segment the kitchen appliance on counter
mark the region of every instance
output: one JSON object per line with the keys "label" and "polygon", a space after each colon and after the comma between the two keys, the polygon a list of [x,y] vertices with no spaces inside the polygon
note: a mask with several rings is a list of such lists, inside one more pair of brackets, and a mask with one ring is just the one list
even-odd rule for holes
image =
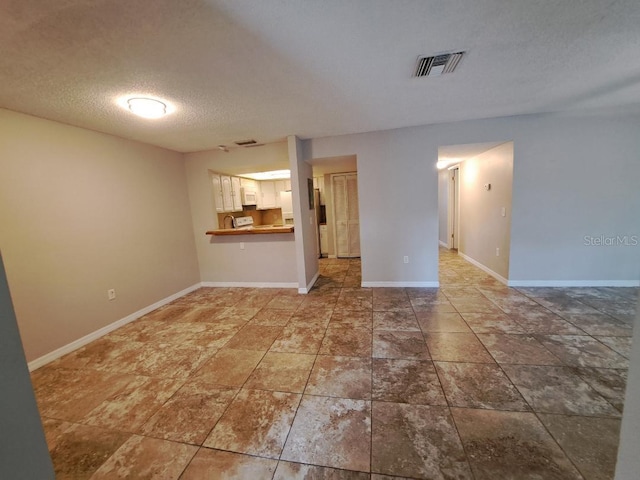
{"label": "kitchen appliance on counter", "polygon": [[247,217],[239,217],[235,219],[235,228],[241,229],[242,228],[249,228],[253,226],[254,222],[253,217],[249,216],[245,216]]}

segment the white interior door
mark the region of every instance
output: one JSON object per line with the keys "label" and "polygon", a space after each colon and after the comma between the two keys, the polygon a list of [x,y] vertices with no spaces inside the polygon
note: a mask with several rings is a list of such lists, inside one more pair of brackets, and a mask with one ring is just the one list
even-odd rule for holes
{"label": "white interior door", "polygon": [[357,174],[333,175],[332,180],[334,203],[335,234],[336,252],[337,257],[360,257],[360,251],[359,217],[358,200]]}
{"label": "white interior door", "polygon": [[346,179],[347,201],[348,205],[347,214],[347,224],[349,239],[349,257],[360,257],[359,217],[358,190],[356,173],[351,175],[347,175]]}

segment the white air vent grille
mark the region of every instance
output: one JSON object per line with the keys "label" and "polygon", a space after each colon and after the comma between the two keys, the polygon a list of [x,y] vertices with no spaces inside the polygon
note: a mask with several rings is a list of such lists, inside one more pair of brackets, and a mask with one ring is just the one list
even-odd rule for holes
{"label": "white air vent grille", "polygon": [[422,56],[418,58],[414,77],[437,76],[446,73],[451,73],[459,63],[464,53],[465,52],[457,52],[453,53],[446,53],[433,56]]}

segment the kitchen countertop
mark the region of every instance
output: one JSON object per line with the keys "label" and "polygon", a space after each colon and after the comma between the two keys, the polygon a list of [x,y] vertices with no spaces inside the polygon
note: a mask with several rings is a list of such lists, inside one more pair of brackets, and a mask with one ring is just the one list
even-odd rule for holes
{"label": "kitchen countertop", "polygon": [[237,228],[211,230],[206,232],[206,235],[214,235],[218,236],[223,235],[261,235],[268,234],[291,233],[295,230],[293,225],[268,226],[266,225],[262,226],[241,227]]}

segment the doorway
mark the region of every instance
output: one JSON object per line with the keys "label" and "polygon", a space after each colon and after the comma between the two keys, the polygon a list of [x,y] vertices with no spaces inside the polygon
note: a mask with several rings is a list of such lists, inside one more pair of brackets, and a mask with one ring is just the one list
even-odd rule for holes
{"label": "doorway", "polygon": [[497,142],[493,143],[471,144],[445,146],[438,149],[438,193],[439,237],[440,245],[455,252],[463,258],[506,284],[509,277],[509,264],[514,148],[513,142]]}
{"label": "doorway", "polygon": [[333,200],[335,235],[335,250],[337,258],[355,258],[360,257],[360,238],[359,215],[358,196],[357,173],[353,172],[345,174],[331,174]]}

